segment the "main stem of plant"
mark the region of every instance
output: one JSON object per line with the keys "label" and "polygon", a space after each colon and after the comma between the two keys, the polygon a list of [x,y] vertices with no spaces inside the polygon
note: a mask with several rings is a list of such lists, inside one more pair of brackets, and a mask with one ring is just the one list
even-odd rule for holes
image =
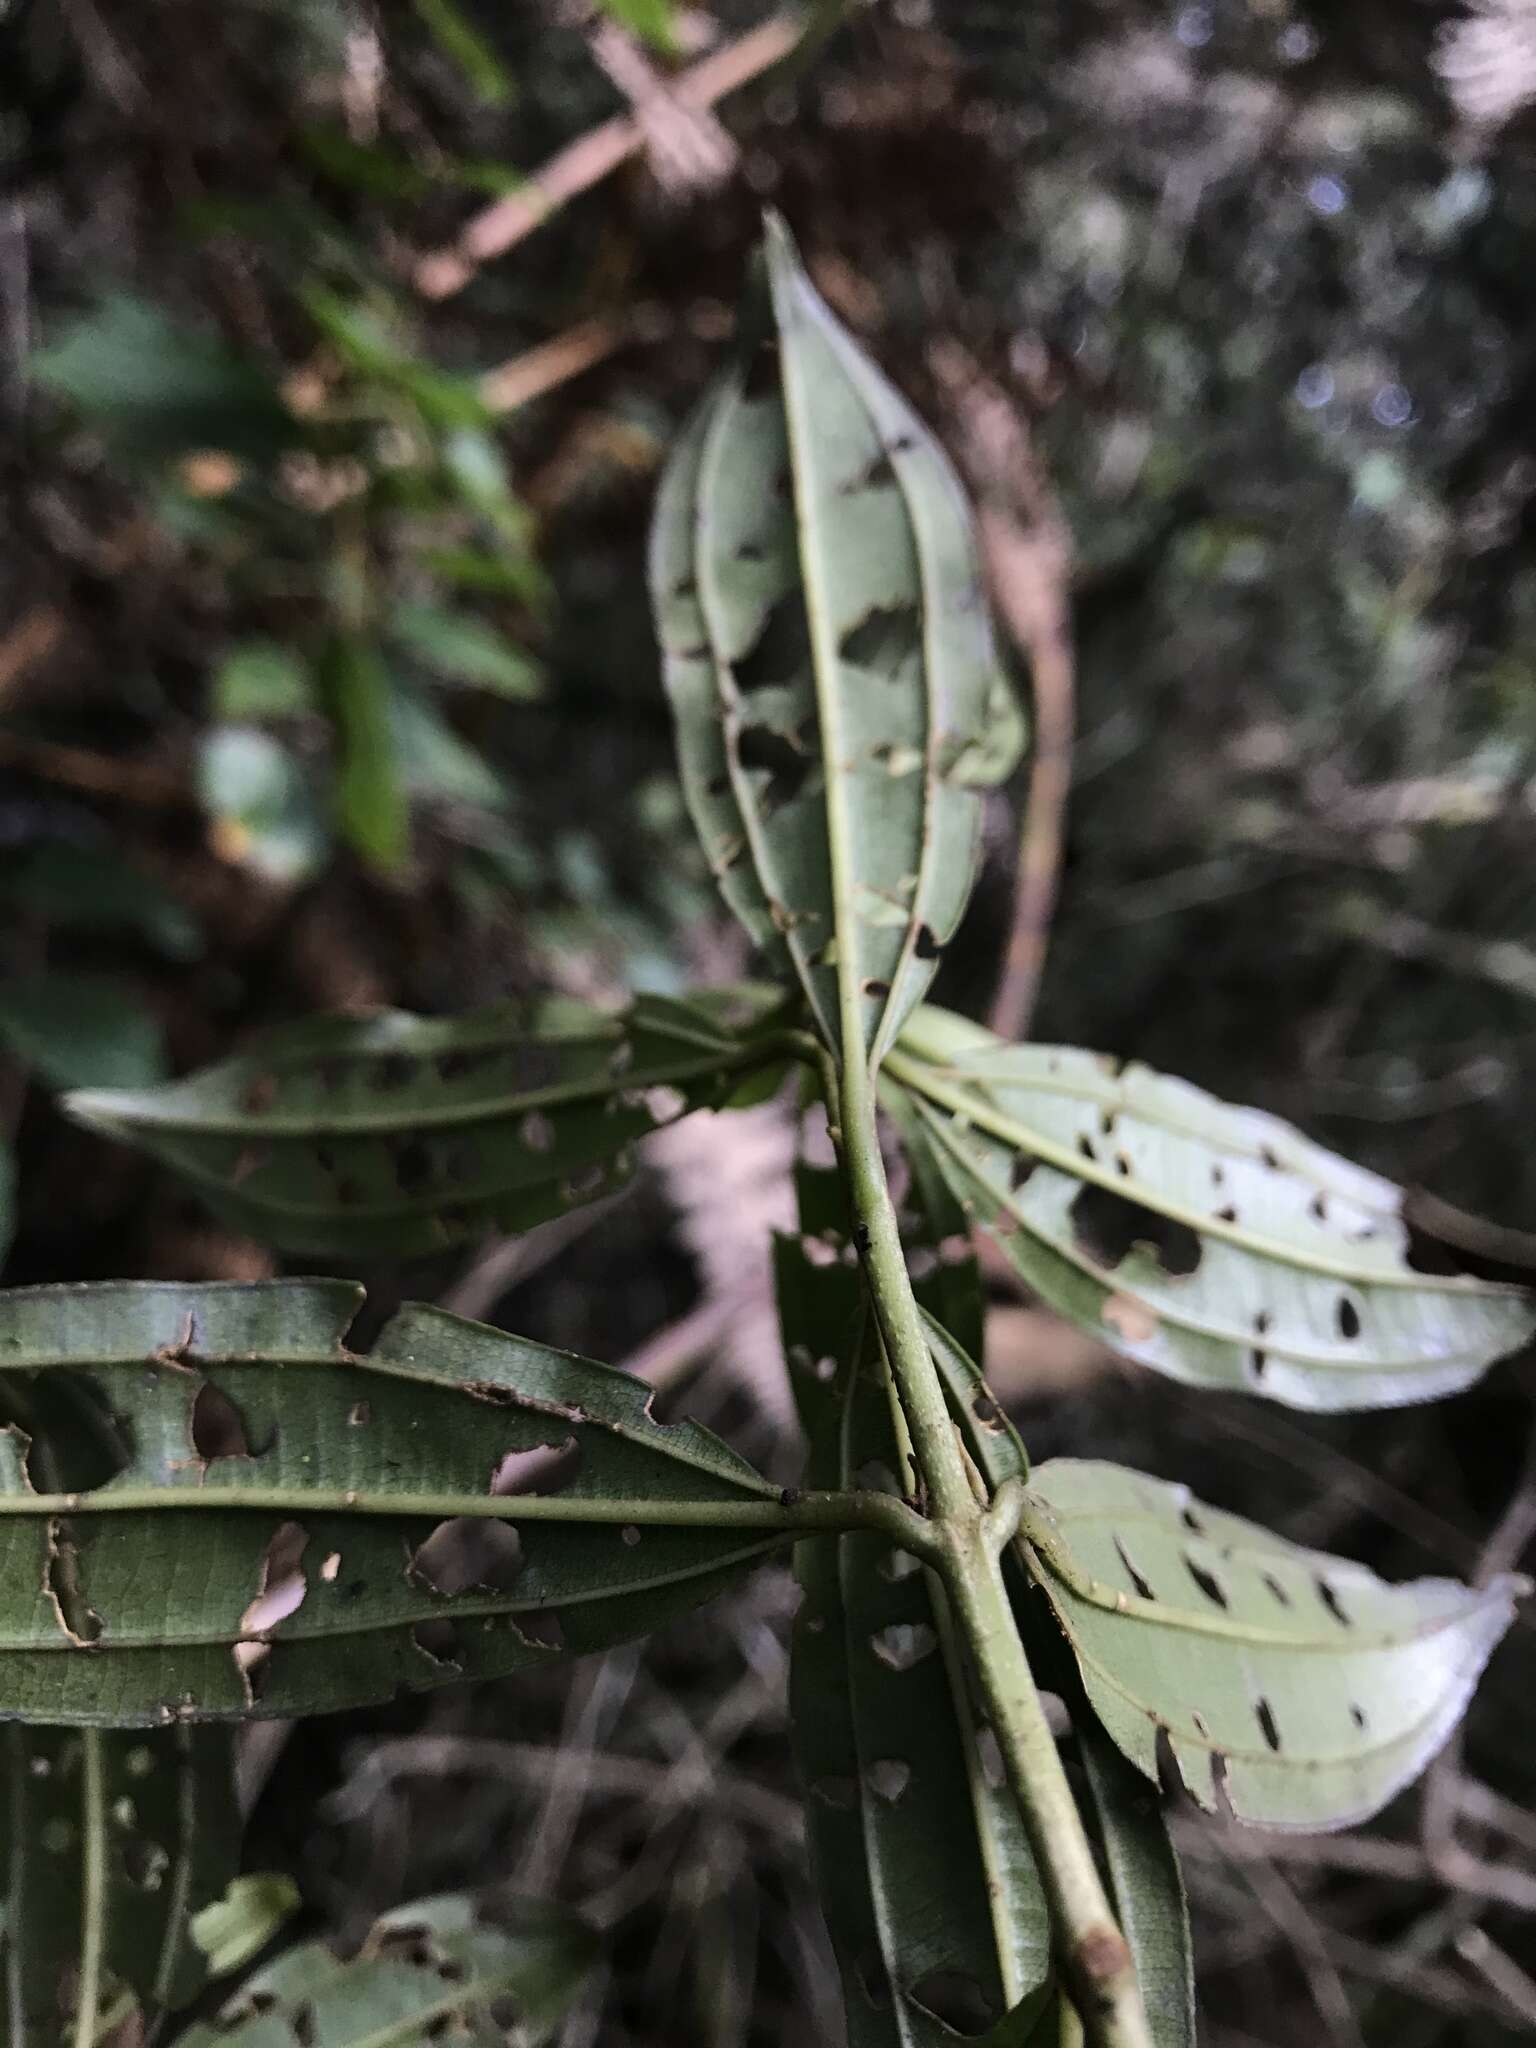
{"label": "main stem of plant", "polygon": [[872,1078],[856,1052],[836,1077],[824,1065],[829,1107],[844,1164],[860,1252],[910,1435],[943,1576],[972,1657],[983,1696],[1050,1906],[1060,1967],[1093,2048],[1153,2048],[1131,1954],[1116,1924],[1018,1632],[1002,1570],[1001,1553],[1014,1532],[1003,1497],[984,1509],[975,1497],[913,1294],[879,1147]]}

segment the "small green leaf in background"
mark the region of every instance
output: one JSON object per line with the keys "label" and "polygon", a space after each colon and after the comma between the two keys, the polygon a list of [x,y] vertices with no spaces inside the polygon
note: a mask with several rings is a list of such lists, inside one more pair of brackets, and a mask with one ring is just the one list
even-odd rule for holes
{"label": "small green leaf in background", "polygon": [[[0,1987],[10,2024],[5,2048],[58,2048],[88,1930],[95,1933],[108,1978],[134,1991],[150,2021],[194,1997],[209,1975],[204,1957],[189,1936],[189,1921],[228,1884],[238,1859],[240,1830],[232,1783],[232,1735],[228,1730],[181,1727],[122,1732],[12,1725],[0,1731],[0,1839],[7,1849],[0,1867]],[[98,1892],[83,1882],[94,1836],[104,1882]]]}
{"label": "small green leaf in background", "polygon": [[269,458],[298,439],[297,427],[268,376],[213,337],[183,329],[159,307],[128,296],[113,296],[31,359],[36,382],[73,405],[126,456],[152,461],[203,449],[254,459]]}
{"label": "small green leaf in background", "polygon": [[366,864],[391,877],[401,873],[410,851],[409,809],[392,720],[393,682],[374,648],[351,635],[339,635],[333,640],[320,665],[321,690],[333,724],[338,757],[335,768],[334,799],[337,824],[342,835]]}
{"label": "small green leaf in background", "polygon": [[414,798],[492,812],[506,812],[513,800],[511,791],[485,755],[462,739],[424,693],[403,685],[392,692],[390,714],[397,755],[407,791]]}
{"label": "small green leaf in background", "polygon": [[49,841],[10,855],[0,879],[0,901],[29,913],[53,928],[103,933],[132,933],[169,959],[187,962],[202,952],[202,937],[196,923],[181,904],[138,867],[120,846]]}
{"label": "small green leaf in background", "polygon": [[519,2040],[543,2041],[571,2003],[597,1956],[596,1936],[569,1910],[539,1901],[519,1901],[494,1921],[480,1918],[472,1899],[447,1895],[396,1909],[378,1920],[358,1955],[343,1961],[321,1942],[301,1945],[250,1977],[213,2023],[198,2023],[180,2037],[178,2048],[314,2048],[409,2048],[441,2038],[455,2020],[461,2023],[453,2037],[483,2048],[506,2042],[506,2026],[490,2022],[488,2007],[508,2000],[515,2008]]}
{"label": "small green leaf in background", "polygon": [[1437,1577],[1391,1586],[1357,1563],[1301,1548],[1239,1517],[1200,1505],[1185,1488],[1103,1462],[1060,1458],[1034,1469],[1024,1523],[1028,1561],[1073,1649],[1092,1708],[1121,1752],[1156,1783],[1159,1745],[1166,1742],[1186,1788],[1202,1807],[1259,1825],[1333,1830],[1369,1818],[1427,1765],[1455,1727],[1528,1582],[1507,1574],[1479,1590]]}
{"label": "small green leaf in background", "polygon": [[413,0],[416,12],[444,55],[456,65],[481,102],[494,107],[507,107],[515,101],[516,91],[511,73],[454,0]]}
{"label": "small green leaf in background", "polygon": [[671,54],[676,48],[675,7],[672,0],[600,0],[600,5],[614,20],[665,54]]}
{"label": "small green leaf in background", "polygon": [[284,1873],[252,1873],[235,1877],[221,1896],[211,1901],[194,1914],[189,1925],[192,1940],[206,1958],[209,1972],[214,1977],[232,1974],[254,1958],[299,1909],[302,1898],[293,1880]]}
{"label": "small green leaf in background", "polygon": [[538,665],[508,642],[497,630],[475,615],[419,602],[398,604],[389,618],[390,636],[435,675],[447,681],[483,689],[517,702],[536,698],[543,684]]}
{"label": "small green leaf in background", "polygon": [[1536,1332],[1536,1297],[1529,1288],[1485,1282],[1440,1261],[1408,1231],[1400,1188],[1331,1154],[1273,1116],[1228,1105],[1180,1080],[1077,1048],[1010,1044],[950,1014],[924,1007],[906,1032],[891,1074],[917,1093],[934,1155],[961,1204],[991,1234],[1032,1293],[1116,1352],[1189,1384],[1246,1391],[1299,1408],[1335,1412],[1433,1399],[1467,1387]]}
{"label": "small green leaf in background", "polygon": [[33,1069],[52,1086],[62,1090],[94,1087],[135,1089],[153,1086],[165,1077],[166,1065],[160,1025],[148,1012],[136,1006],[119,978],[60,970],[0,983],[0,1044]]}
{"label": "small green leaf in background", "polygon": [[275,736],[250,726],[228,725],[213,728],[203,740],[199,756],[199,793],[211,821],[214,850],[223,858],[254,869],[275,883],[294,885],[309,879],[325,864],[330,840],[312,789],[292,751]]}
{"label": "small green leaf in background", "polygon": [[221,722],[238,723],[300,716],[315,709],[315,689],[305,661],[292,649],[270,640],[249,640],[230,649],[213,675],[213,713]]}

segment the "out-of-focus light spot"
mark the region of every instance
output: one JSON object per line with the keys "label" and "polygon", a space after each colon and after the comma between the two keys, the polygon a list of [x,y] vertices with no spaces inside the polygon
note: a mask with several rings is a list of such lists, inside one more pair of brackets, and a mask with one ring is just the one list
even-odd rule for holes
{"label": "out-of-focus light spot", "polygon": [[1335,394],[1335,380],[1331,371],[1325,364],[1311,364],[1301,371],[1296,380],[1295,395],[1299,403],[1308,410],[1316,410],[1326,405]]}
{"label": "out-of-focus light spot", "polygon": [[1201,5],[1193,5],[1182,8],[1175,22],[1175,34],[1182,44],[1190,48],[1201,48],[1211,40],[1214,29],[1211,8]]}
{"label": "out-of-focus light spot", "polygon": [[1307,189],[1307,200],[1317,213],[1330,217],[1339,214],[1348,203],[1347,189],[1339,179],[1326,175],[1318,175],[1309,182]]}
{"label": "out-of-focus light spot", "polygon": [[1412,400],[1407,390],[1400,383],[1392,382],[1379,388],[1372,401],[1371,410],[1373,418],[1380,424],[1387,427],[1398,427],[1406,424],[1412,416]]}
{"label": "out-of-focus light spot", "polygon": [[1304,62],[1316,53],[1319,38],[1310,25],[1302,22],[1295,22],[1288,25],[1277,38],[1276,49],[1282,60],[1291,63]]}

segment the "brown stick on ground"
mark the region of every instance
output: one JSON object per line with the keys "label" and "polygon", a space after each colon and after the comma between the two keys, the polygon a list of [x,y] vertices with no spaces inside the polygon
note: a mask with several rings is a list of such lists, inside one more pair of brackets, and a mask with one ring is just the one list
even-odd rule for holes
{"label": "brown stick on ground", "polygon": [[1003,973],[989,1019],[992,1029],[1010,1040],[1026,1036],[1038,994],[1060,873],[1075,724],[1075,679],[1070,618],[1071,536],[1047,476],[1036,456],[1025,417],[958,344],[949,341],[935,346],[929,360],[960,425],[960,457],[978,497],[978,535],[995,600],[1010,633],[1030,665],[1034,718],[1032,764],[1021,835],[1011,926]]}
{"label": "brown stick on ground", "polygon": [[[415,283],[426,298],[443,299],[465,288],[479,266],[513,247],[570,199],[593,186],[645,146],[646,126],[635,116],[616,116],[588,132],[551,158],[523,187],[469,220],[452,246],[423,257],[415,269]],[[805,29],[799,16],[785,11],[772,16],[734,42],[704,58],[678,77],[671,91],[679,105],[696,110],[706,109],[777,64],[794,49]]]}

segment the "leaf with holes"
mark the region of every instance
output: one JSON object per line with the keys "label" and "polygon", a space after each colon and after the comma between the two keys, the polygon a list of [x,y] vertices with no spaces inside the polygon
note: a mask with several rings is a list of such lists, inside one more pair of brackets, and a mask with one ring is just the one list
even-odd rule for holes
{"label": "leaf with holes", "polygon": [[719,1591],[784,1538],[779,1492],[701,1427],[653,1421],[647,1388],[627,1375],[425,1307],[402,1309],[363,1356],[344,1345],[362,1296],[347,1283],[293,1280],[244,1286],[135,1283],[29,1289],[0,1294],[0,1376],[52,1371],[110,1431],[115,1465],[92,1486],[52,1491],[29,1437],[14,1426],[0,1432],[0,1713],[66,1723],[150,1724],[206,1716],[290,1715],[389,1698],[398,1690],[496,1674],[643,1633]]}
{"label": "leaf with holes", "polygon": [[[791,1671],[791,1710],[820,1889],[842,1975],[850,2048],[940,2048],[958,2033],[1009,2048],[1028,2040],[1051,1989],[1047,1910],[1018,1815],[1002,1782],[1000,1760],[969,1689],[964,1661],[937,1583],[917,1560],[881,1537],[862,1534],[806,1542],[798,1558],[805,1599],[796,1620]],[[875,1485],[898,1492],[907,1455],[894,1436],[892,1401],[876,1342],[858,1326],[845,1334],[835,1401],[819,1386],[809,1472],[812,1485]]]}
{"label": "leaf with holes", "polygon": [[1159,1792],[1121,1757],[1102,1731],[1092,1724],[1075,1728],[1075,1741],[1086,1779],[1088,1812],[1101,1850],[1116,1918],[1133,1956],[1155,2048],[1196,2048],[1197,2034],[1192,1943],[1187,1900],[1177,1857],[1168,1833]]}
{"label": "leaf with holes", "polygon": [[585,1203],[628,1179],[636,1141],[690,1109],[723,1100],[732,1077],[773,1058],[758,1029],[780,999],[775,991],[749,986],[677,1001],[642,997],[621,1017],[563,999],[499,1003],[446,1021],[392,1013],[322,1019],[270,1033],[243,1055],[161,1088],[75,1093],[65,1104],[76,1120],[149,1151],[193,1182],[208,1203],[238,1227],[285,1250],[341,1256],[424,1253],[496,1229],[521,1229]]}
{"label": "leaf with holes", "polygon": [[969,898],[980,835],[979,784],[1009,770],[994,748],[1002,686],[964,496],[938,444],[835,320],[805,278],[786,230],[771,219],[766,244],[767,293],[752,347],[724,377],[678,445],[660,492],[650,561],[653,592],[686,794],[710,864],[750,934],[793,966],[828,1046],[877,1063],[929,983]]}
{"label": "leaf with holes", "polygon": [[1034,1470],[1023,1525],[1026,1557],[1073,1649],[1093,1710],[1122,1753],[1154,1780],[1163,1745],[1192,1795],[1203,1806],[1258,1825],[1329,1830],[1369,1817],[1421,1771],[1451,1733],[1492,1650],[1510,1624],[1514,1597],[1527,1583],[1507,1575],[1479,1591],[1439,1578],[1389,1586],[1361,1565],[1296,1546],[1238,1517],[1195,1504],[1187,1489],[1102,1462],[1056,1459]]}
{"label": "leaf with holes", "polygon": [[1403,1219],[1401,1190],[1323,1150],[1274,1117],[1226,1105],[1187,1083],[1078,1049],[1008,1044],[961,1020],[925,1010],[892,1069],[916,1093],[941,1166],[971,1215],[988,1227],[1034,1294],[1121,1354],[1192,1385],[1248,1390],[1301,1409],[1336,1410],[1388,1406],[1439,1397],[1464,1388],[1536,1331],[1536,1302],[1529,1290],[1461,1273]]}
{"label": "leaf with holes", "polygon": [[229,1731],[183,1727],[130,1733],[13,1725],[0,1730],[0,1840],[7,1844],[0,1916],[0,1971],[9,2048],[55,2048],[74,2012],[83,1956],[99,1955],[98,1984],[130,1988],[148,2019],[186,2004],[206,1981],[206,1963],[188,1933],[193,1916],[221,1894],[238,1865],[240,1828],[234,1801]]}
{"label": "leaf with holes", "polygon": [[545,2041],[576,1995],[596,1958],[596,1937],[573,1913],[552,1904],[522,1900],[494,1922],[480,1917],[472,1900],[456,1895],[424,1900],[383,1915],[358,1953],[345,1961],[320,1942],[298,1946],[249,1978],[213,2021],[196,2024],[180,2035],[177,2048],[409,2048],[450,2034],[484,2048],[506,2041],[514,2025],[518,2041]]}

